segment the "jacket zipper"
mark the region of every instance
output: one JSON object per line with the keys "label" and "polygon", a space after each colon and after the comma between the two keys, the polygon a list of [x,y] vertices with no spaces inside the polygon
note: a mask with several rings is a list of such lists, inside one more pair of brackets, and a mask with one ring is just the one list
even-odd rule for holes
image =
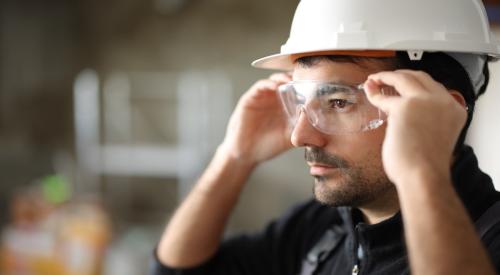
{"label": "jacket zipper", "polygon": [[356,261],[352,269],[352,275],[358,275],[360,272],[360,263],[364,255],[361,245],[359,243],[359,237],[358,226],[356,226],[355,229],[355,248],[356,246],[355,257]]}
{"label": "jacket zipper", "polygon": [[358,264],[355,264],[352,270],[352,275],[358,275],[359,271],[359,269]]}

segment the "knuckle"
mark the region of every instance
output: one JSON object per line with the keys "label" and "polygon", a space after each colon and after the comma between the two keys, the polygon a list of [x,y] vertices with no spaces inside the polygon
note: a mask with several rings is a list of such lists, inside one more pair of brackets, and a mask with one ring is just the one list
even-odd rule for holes
{"label": "knuckle", "polygon": [[420,100],[416,98],[408,98],[408,99],[404,101],[404,103],[402,107],[405,110],[412,110],[418,108],[419,108],[420,102]]}
{"label": "knuckle", "polygon": [[414,79],[411,75],[403,73],[399,73],[399,77],[401,82],[406,85],[410,85],[414,84]]}
{"label": "knuckle", "polygon": [[285,73],[274,73],[269,76],[269,80],[277,82],[281,82],[286,81],[290,79],[291,79],[290,75]]}
{"label": "knuckle", "polygon": [[277,82],[267,79],[261,79],[257,81],[256,81],[254,85],[252,86],[250,90],[256,92],[258,92],[264,90],[273,90],[277,88]]}
{"label": "knuckle", "polygon": [[258,87],[256,88],[268,85],[270,82],[270,80],[266,79],[259,79],[261,80],[256,81],[254,85],[254,87]]}
{"label": "knuckle", "polygon": [[417,75],[423,77],[429,77],[429,74],[424,71],[420,70],[416,70],[415,73]]}

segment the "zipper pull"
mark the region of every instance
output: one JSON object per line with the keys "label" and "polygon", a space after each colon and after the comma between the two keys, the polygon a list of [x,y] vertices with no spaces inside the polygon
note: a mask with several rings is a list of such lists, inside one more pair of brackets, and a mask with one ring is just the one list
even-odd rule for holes
{"label": "zipper pull", "polygon": [[358,265],[357,264],[355,265],[354,266],[352,270],[352,275],[358,275],[359,271]]}

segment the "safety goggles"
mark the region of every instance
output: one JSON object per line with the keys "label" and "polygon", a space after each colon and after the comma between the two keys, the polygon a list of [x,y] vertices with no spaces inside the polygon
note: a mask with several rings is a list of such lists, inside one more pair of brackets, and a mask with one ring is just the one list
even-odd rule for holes
{"label": "safety goggles", "polygon": [[363,89],[363,83],[357,86],[353,86],[329,82],[310,80],[305,80],[301,81],[293,81],[280,86],[278,90],[282,102],[289,119],[290,125],[294,128],[302,111],[306,115],[310,124],[320,131],[326,134],[344,134],[360,132],[371,130],[377,128],[382,125],[385,118],[384,113],[370,103],[367,98]]}

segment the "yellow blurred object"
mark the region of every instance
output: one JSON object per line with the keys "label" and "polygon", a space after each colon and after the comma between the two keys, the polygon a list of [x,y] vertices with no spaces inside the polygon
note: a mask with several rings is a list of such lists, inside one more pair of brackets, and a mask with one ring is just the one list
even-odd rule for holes
{"label": "yellow blurred object", "polygon": [[88,204],[76,204],[66,208],[63,215],[58,237],[60,241],[58,247],[58,251],[62,260],[68,275],[96,275],[100,274],[105,251],[111,239],[111,229],[109,221],[103,210],[96,205]]}
{"label": "yellow blurred object", "polygon": [[38,257],[40,258],[35,258],[30,262],[30,266],[34,269],[34,274],[47,275],[67,275],[67,274],[64,267],[58,260],[53,257]]}

